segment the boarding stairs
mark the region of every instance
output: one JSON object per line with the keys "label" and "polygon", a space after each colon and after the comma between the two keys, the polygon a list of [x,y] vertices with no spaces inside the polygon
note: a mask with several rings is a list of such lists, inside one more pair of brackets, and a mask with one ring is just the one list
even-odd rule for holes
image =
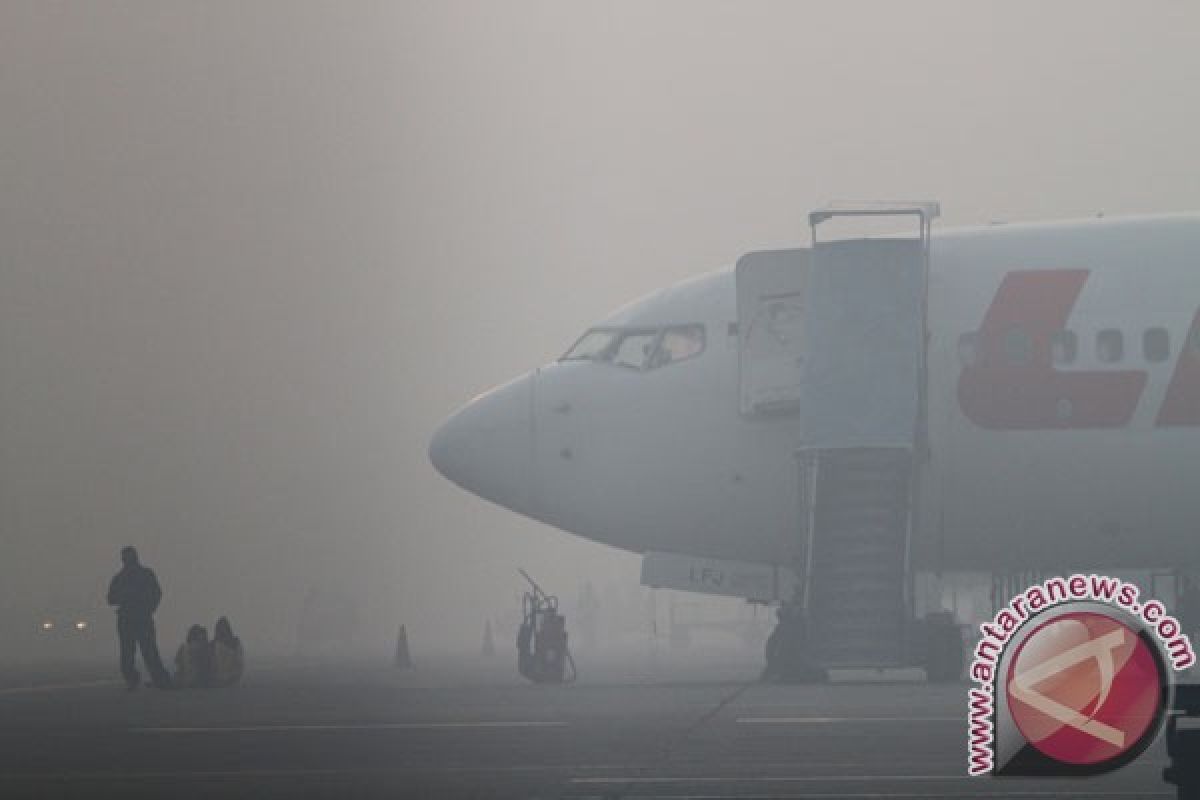
{"label": "boarding stairs", "polygon": [[899,447],[820,448],[807,453],[810,496],[807,551],[806,600],[814,660],[826,667],[879,667],[900,665],[905,659],[908,542],[911,522],[912,450]]}
{"label": "boarding stairs", "polygon": [[[807,545],[804,549],[804,600],[813,660],[824,667],[897,667],[911,661],[909,623],[914,619],[910,556],[922,455],[926,452],[925,415],[926,302],[930,223],[938,212],[936,204],[894,204],[826,208],[811,213],[812,253],[805,295],[806,361],[800,423],[805,445],[798,456],[810,453],[811,471],[806,489]],[[840,217],[916,216],[919,235],[818,241],[818,225]]]}
{"label": "boarding stairs", "polygon": [[[799,605],[807,624],[807,648],[813,662],[822,667],[888,667],[912,663],[915,622],[910,553],[919,518],[922,474],[928,463],[926,408],[927,296],[931,223],[940,214],[937,203],[903,203],[827,207],[810,213],[811,247],[746,254],[737,265],[741,413],[750,419],[793,418],[798,432],[801,498],[795,558]],[[917,220],[917,234],[819,240],[818,226],[847,218],[903,217]]]}

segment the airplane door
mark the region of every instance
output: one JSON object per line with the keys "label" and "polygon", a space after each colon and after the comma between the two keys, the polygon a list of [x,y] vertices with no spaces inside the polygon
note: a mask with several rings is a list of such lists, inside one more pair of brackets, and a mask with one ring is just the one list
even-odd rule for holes
{"label": "airplane door", "polygon": [[738,322],[740,412],[748,416],[796,413],[800,407],[805,351],[803,300],[804,283],[809,263],[809,252],[806,248],[748,253],[739,259],[735,270]]}
{"label": "airplane door", "polygon": [[805,373],[799,400],[805,446],[821,448],[912,446],[917,439],[921,391],[924,325],[924,244],[918,239],[865,239],[814,244],[806,285],[803,337],[806,344]]}

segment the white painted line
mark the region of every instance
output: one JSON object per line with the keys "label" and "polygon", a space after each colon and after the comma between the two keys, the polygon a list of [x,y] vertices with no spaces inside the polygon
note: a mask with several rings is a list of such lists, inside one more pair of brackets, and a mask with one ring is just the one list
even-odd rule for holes
{"label": "white painted line", "polygon": [[0,690],[0,696],[8,696],[25,695],[45,693],[68,690],[74,690],[99,687],[116,686],[123,685],[118,681],[109,679],[95,681],[65,684],[49,684],[36,686],[4,688]]}
{"label": "white painted line", "polygon": [[[970,797],[997,798],[1096,798],[1100,797],[1121,798],[1128,800],[1143,800],[1150,797],[1176,797],[1175,792],[1113,791],[1000,791],[971,792]],[[870,792],[843,793],[821,792],[813,793],[807,792],[801,796],[807,800],[922,800],[940,798],[964,798],[963,792],[891,792],[874,791]],[[621,793],[622,800],[728,800],[732,797],[741,797],[747,800],[796,800],[796,794],[754,794],[750,795],[712,794],[681,794],[662,795]]]}
{"label": "white painted line", "polygon": [[[12,772],[5,776],[6,785],[19,786],[24,782],[41,780],[101,782],[204,780],[290,779],[309,777],[350,778],[360,780],[365,776],[396,776],[446,772],[506,773],[532,771],[555,773],[572,770],[572,765],[530,765],[477,768],[458,766],[441,768],[409,767],[336,769],[242,769],[238,770],[108,771],[29,773]],[[970,791],[971,796],[1002,798],[1108,797],[1135,800],[1151,797],[1174,797],[1176,793],[1168,791],[1075,791],[1059,789],[1051,791],[1017,791],[998,789],[994,791]],[[964,794],[961,788],[956,791],[932,791],[892,792],[876,790],[850,793],[842,791],[820,792],[805,791],[803,797],[813,800],[820,798],[834,798],[864,800],[868,798],[962,798]],[[638,793],[622,793],[624,800],[649,800],[653,798],[704,800],[723,800],[732,796],[754,797],[763,800],[770,798],[797,798],[795,793],[738,795],[723,792],[716,794],[659,795]],[[653,782],[645,778],[608,778],[611,783],[631,786]],[[570,781],[582,787],[588,784],[605,785],[594,779],[577,778]],[[967,776],[956,776],[976,783],[981,790],[989,781]],[[718,778],[711,781],[723,781],[731,785],[748,780],[737,778]],[[680,782],[699,780],[678,778]]]}
{"label": "white painted line", "polygon": [[122,781],[147,780],[152,781],[173,780],[269,778],[306,777],[324,776],[328,777],[361,775],[362,771],[334,769],[297,769],[196,770],[146,771],[91,771],[33,772],[29,773],[11,772],[5,774],[4,779],[9,782],[54,780],[59,781]]}
{"label": "white painted line", "polygon": [[569,723],[561,721],[471,721],[467,722],[428,722],[360,724],[316,724],[180,727],[147,727],[131,728],[131,732],[170,734],[216,733],[251,733],[347,731],[393,730],[481,729],[497,729],[563,727]]}
{"label": "white painted line", "polygon": [[725,776],[663,777],[587,777],[570,779],[570,783],[583,785],[638,784],[739,783],[808,783],[877,782],[883,781],[898,782],[927,781],[931,782],[964,781],[979,781],[979,779],[963,774],[952,775],[879,775],[799,776],[756,776],[734,777]]}
{"label": "white painted line", "polygon": [[[437,774],[442,772],[492,774],[543,772],[553,774],[590,769],[628,769],[628,765],[508,765],[488,767],[458,765],[430,766],[386,767],[385,768],[185,770],[157,771],[104,771],[33,773],[12,772],[5,776],[6,786],[16,786],[46,780],[95,783],[145,781],[214,780],[294,780],[308,777],[349,778],[360,781],[365,777],[373,777]],[[624,786],[622,797],[626,800],[670,799],[717,800],[732,797],[756,798],[770,800],[798,797],[795,791],[732,794],[734,784],[763,783],[833,783],[831,778],[785,778],[700,777],[696,778],[574,778],[569,781],[583,791],[591,784],[605,798],[610,784]],[[1066,790],[1061,787],[1051,791],[984,789],[996,783],[956,774],[952,779],[972,781],[975,785],[970,791],[960,786],[932,791],[888,791],[883,787],[850,792],[834,789],[822,791],[814,786],[798,787],[809,800],[829,799],[882,800],[960,798],[965,796],[999,798],[1123,798],[1133,800],[1154,797],[1172,798],[1175,792],[1163,791]],[[654,794],[654,784],[706,783],[719,784],[711,794],[689,793]],[[921,776],[839,776],[843,782],[870,780],[920,780]],[[634,792],[639,783],[650,792]],[[946,776],[934,776],[934,781],[946,781]],[[667,791],[679,788],[664,786]]]}
{"label": "white painted line", "polygon": [[483,766],[457,764],[435,765],[420,764],[407,766],[335,768],[254,768],[223,770],[148,770],[123,771],[103,770],[36,772],[9,772],[2,776],[6,781],[74,780],[78,781],[117,780],[145,780],[279,778],[312,777],[317,776],[362,778],[366,776],[395,776],[449,773],[456,775],[467,774],[491,775],[529,773],[547,773],[556,774],[587,770],[627,770],[629,765],[505,765]]}
{"label": "white painted line", "polygon": [[789,725],[804,724],[836,724],[901,722],[910,723],[935,722],[966,722],[965,716],[949,716],[945,717],[741,717],[736,719],[737,724]]}

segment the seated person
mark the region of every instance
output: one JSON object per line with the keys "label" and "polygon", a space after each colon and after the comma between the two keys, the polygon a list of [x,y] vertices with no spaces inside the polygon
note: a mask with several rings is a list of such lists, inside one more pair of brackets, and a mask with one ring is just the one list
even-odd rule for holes
{"label": "seated person", "polygon": [[244,651],[239,638],[234,635],[231,625],[226,617],[221,617],[216,624],[211,645],[212,651],[212,685],[223,687],[232,686],[240,680],[244,669]]}
{"label": "seated person", "polygon": [[199,625],[194,625],[189,629],[185,643],[180,646],[175,657],[176,671],[174,682],[178,688],[198,688],[210,685],[212,674],[212,655],[206,629]]}

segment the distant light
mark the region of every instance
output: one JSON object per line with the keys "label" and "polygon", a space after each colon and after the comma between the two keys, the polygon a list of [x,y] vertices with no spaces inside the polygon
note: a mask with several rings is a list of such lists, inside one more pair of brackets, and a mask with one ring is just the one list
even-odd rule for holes
{"label": "distant light", "polygon": [[48,620],[43,622],[41,626],[43,630],[48,631],[53,629],[54,625],[53,621]]}
{"label": "distant light", "polygon": [[88,626],[87,621],[77,621],[75,624],[75,628],[80,631],[85,630]]}

